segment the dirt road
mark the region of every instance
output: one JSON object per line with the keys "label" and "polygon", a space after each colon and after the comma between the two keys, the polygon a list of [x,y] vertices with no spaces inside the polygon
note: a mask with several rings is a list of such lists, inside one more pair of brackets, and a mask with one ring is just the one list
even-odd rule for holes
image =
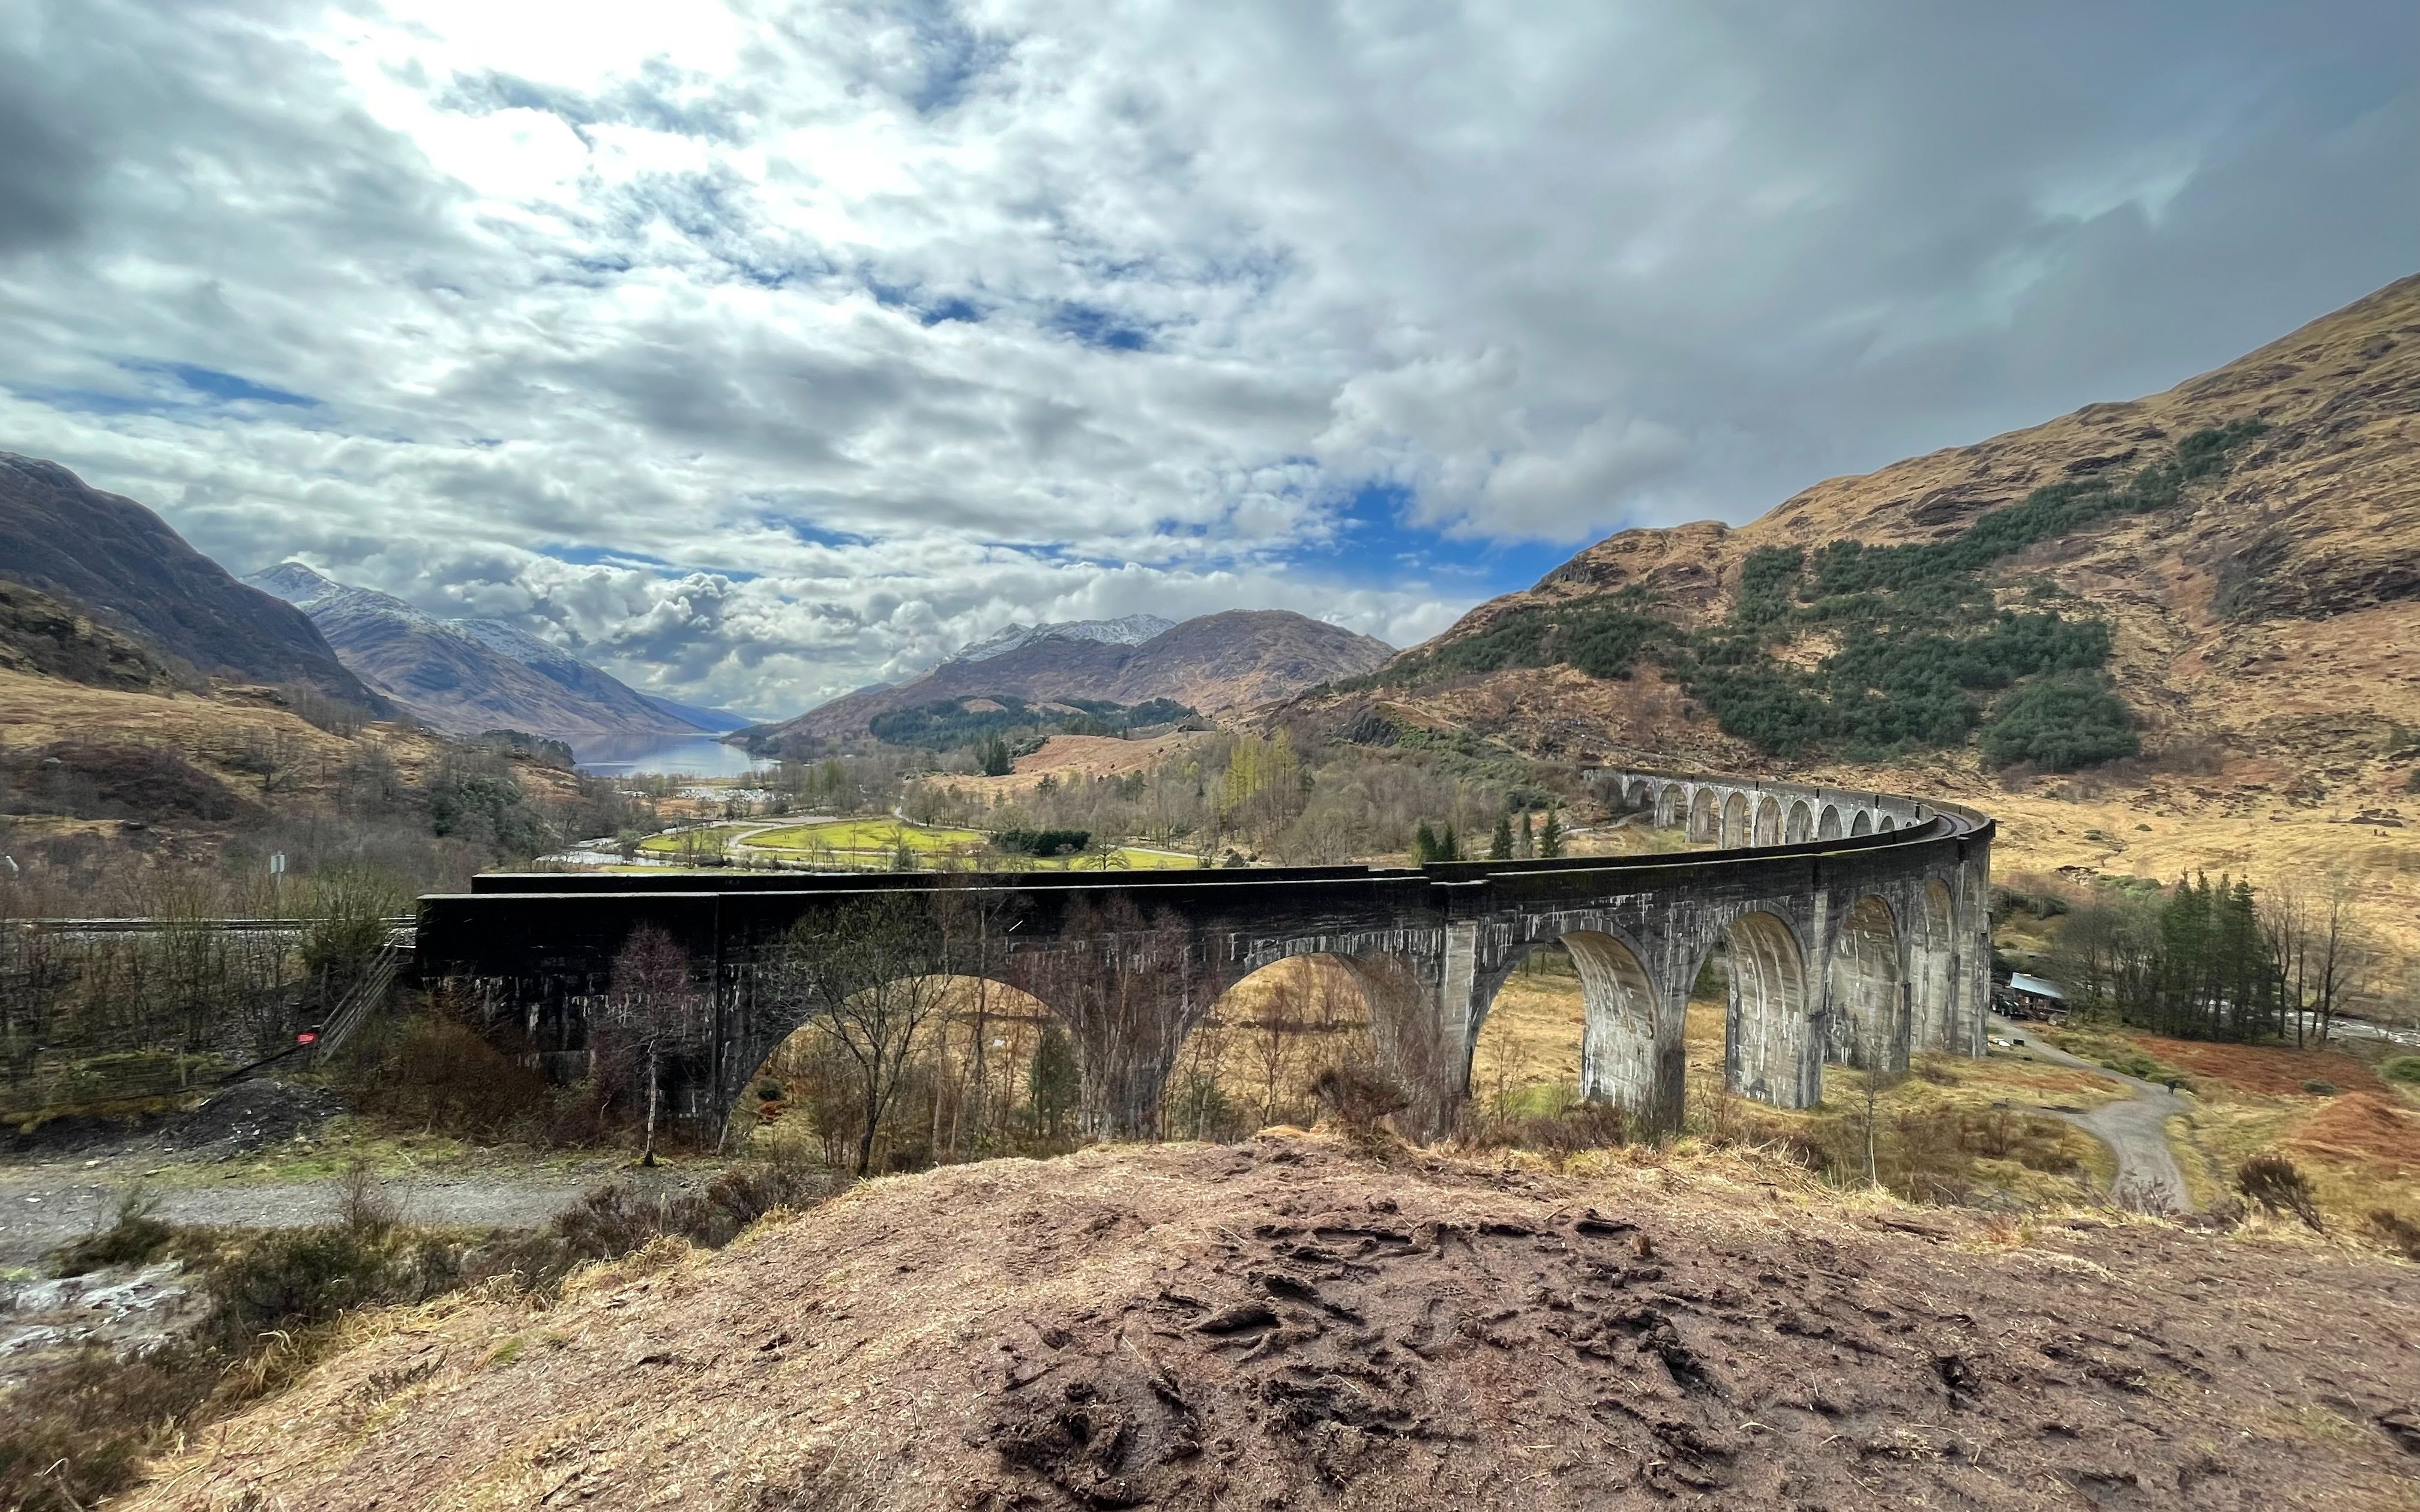
{"label": "dirt road", "polygon": [[2191,1101],[2165,1088],[2071,1055],[2037,1037],[2028,1026],[1995,1017],[1990,1021],[1993,1033],[2023,1041],[2026,1049],[2045,1060],[2086,1071],[2129,1088],[2136,1095],[2085,1113],[2058,1113],[2055,1115],[2098,1137],[2112,1149],[2118,1165],[2113,1194],[2122,1204],[2147,1211],[2183,1213],[2193,1210],[2191,1195],[2166,1137],[2165,1120],[2191,1113]]}
{"label": "dirt road", "polygon": [[[382,1187],[409,1222],[477,1227],[533,1226],[546,1222],[592,1186],[613,1176],[638,1174],[618,1170],[484,1171],[387,1178]],[[119,1197],[131,1182],[115,1174],[46,1165],[0,1168],[0,1269],[36,1265],[46,1250],[113,1222]],[[334,1180],[154,1186],[158,1217],[172,1224],[204,1227],[287,1227],[327,1223],[337,1215],[338,1191]],[[697,1178],[674,1175],[671,1185]]]}

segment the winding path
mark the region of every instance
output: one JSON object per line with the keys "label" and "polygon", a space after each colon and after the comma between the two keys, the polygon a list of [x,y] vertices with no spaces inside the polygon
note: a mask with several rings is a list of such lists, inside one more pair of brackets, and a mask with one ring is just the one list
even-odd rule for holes
{"label": "winding path", "polygon": [[2063,1051],[2029,1032],[2027,1026],[1993,1015],[1990,1022],[1994,1034],[2023,1041],[2024,1048],[2042,1059],[2089,1072],[2131,1088],[2135,1096],[2083,1113],[2054,1113],[2057,1117],[2093,1134],[2111,1149],[2118,1165],[2112,1193],[2123,1205],[2180,1214],[2194,1210],[2191,1195],[2164,1132],[2167,1119],[2189,1115],[2194,1104],[2162,1086],[2127,1075]]}

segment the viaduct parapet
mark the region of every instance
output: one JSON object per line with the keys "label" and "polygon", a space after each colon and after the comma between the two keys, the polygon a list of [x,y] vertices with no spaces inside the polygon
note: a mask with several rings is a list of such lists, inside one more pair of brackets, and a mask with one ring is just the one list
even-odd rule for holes
{"label": "viaduct parapet", "polygon": [[[764,967],[793,927],[876,893],[906,894],[937,913],[976,920],[980,951],[961,969],[1029,990],[1072,1024],[1092,1120],[1102,1133],[1149,1134],[1184,1038],[1244,976],[1297,955],[1336,956],[1366,990],[1379,1052],[1411,1083],[1425,1083],[1434,1121],[1468,1090],[1472,1055],[1498,989],[1534,949],[1559,942],[1578,967],[1585,1007],[1581,1092],[1626,1106],[1651,1127],[1678,1127],[1685,1082],[1684,1014],[1695,982],[1718,950],[1729,967],[1724,1078],[1737,1093],[1787,1108],[1819,1101],[1825,1061],[1901,1068],[1917,1050],[1980,1055],[1989,996],[1988,883],[1993,821],[1971,809],[1870,792],[1629,769],[1589,774],[1610,804],[1706,849],[1617,856],[1442,863],[1413,869],[1330,867],[1169,872],[819,873],[500,873],[474,878],[473,892],[421,899],[416,949],[423,981],[520,1030],[530,1052],[567,1071],[583,1061],[615,955],[636,929],[653,924],[681,942],[713,985],[710,1043],[673,1094],[675,1107],[709,1124],[730,1114],[770,1052],[803,1023]],[[1165,1012],[1104,1026],[1065,1001],[1083,984],[1141,969],[1160,979]]]}

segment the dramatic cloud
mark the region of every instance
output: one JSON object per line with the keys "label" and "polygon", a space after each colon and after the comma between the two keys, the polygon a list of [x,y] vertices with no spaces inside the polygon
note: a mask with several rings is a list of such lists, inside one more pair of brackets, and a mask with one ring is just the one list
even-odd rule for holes
{"label": "dramatic cloud", "polygon": [[54,457],[147,503],[240,571],[289,555],[440,610],[512,618],[656,690],[773,715],[917,666],[1008,621],[1285,605],[1404,643],[1620,526],[1756,515],[1813,479],[2166,385],[2409,271],[2420,240],[2420,13],[2406,6],[1918,7],[1900,4],[1465,6],[885,4],[0,0],[0,447]]}

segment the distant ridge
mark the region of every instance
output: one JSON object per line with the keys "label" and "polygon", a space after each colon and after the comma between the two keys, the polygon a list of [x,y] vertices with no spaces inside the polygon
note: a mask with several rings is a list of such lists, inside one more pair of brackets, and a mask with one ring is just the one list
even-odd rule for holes
{"label": "distant ridge", "polygon": [[[884,713],[953,698],[1009,695],[1030,700],[1094,699],[1132,705],[1165,698],[1211,715],[1289,696],[1313,685],[1366,673],[1394,654],[1384,642],[1289,610],[1232,610],[1171,625],[1147,615],[1066,625],[1015,626],[952,656],[923,675],[894,686],[861,689],[780,723],[753,727],[743,733],[748,744],[762,748],[793,737],[844,739],[865,735],[872,719]],[[1155,625],[1166,625],[1137,643],[1117,639]],[[993,649],[1014,636],[1017,644]]]}
{"label": "distant ridge", "polygon": [[713,727],[687,717],[527,631],[492,620],[447,620],[432,616],[390,594],[338,583],[301,563],[289,561],[250,576],[245,581],[294,604],[309,616],[345,664],[427,724],[445,733],[468,736],[502,727],[577,744],[584,739],[713,733]]}

